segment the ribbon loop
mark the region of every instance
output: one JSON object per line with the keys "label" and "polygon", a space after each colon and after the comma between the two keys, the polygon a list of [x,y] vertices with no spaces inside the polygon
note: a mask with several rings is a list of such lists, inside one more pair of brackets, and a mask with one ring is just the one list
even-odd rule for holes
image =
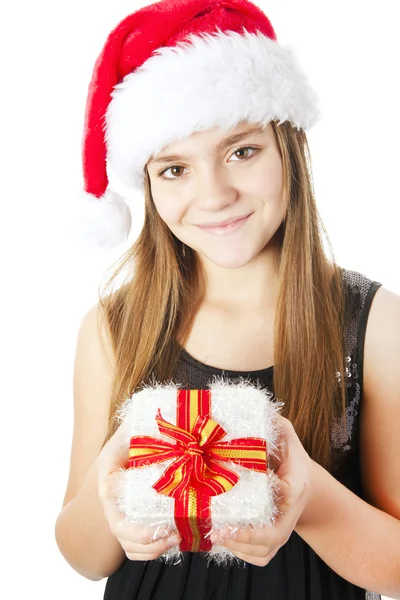
{"label": "ribbon loop", "polygon": [[197,416],[192,432],[187,431],[163,419],[160,408],[158,409],[156,419],[160,433],[176,441],[176,445],[146,436],[135,436],[131,438],[129,467],[135,467],[157,463],[171,459],[175,459],[166,469],[162,475],[152,487],[159,493],[179,499],[187,486],[195,487],[207,496],[213,496],[228,492],[240,479],[235,472],[221,465],[220,461],[233,462],[242,466],[262,472],[267,472],[267,456],[265,440],[258,438],[241,438],[224,442],[219,441],[227,434],[223,428],[208,416]]}

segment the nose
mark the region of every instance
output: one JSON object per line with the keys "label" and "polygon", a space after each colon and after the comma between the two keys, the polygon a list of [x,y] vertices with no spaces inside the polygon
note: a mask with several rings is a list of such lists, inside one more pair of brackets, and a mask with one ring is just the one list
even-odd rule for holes
{"label": "nose", "polygon": [[221,210],[226,206],[236,203],[238,193],[228,173],[224,172],[223,167],[211,166],[206,166],[198,172],[196,180],[196,197],[198,201],[198,207],[205,211],[216,212]]}

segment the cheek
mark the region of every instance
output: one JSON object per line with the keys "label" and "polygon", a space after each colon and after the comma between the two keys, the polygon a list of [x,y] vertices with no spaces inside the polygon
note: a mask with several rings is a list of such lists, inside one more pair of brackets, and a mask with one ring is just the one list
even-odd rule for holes
{"label": "cheek", "polygon": [[259,188],[263,190],[263,195],[266,199],[266,201],[275,202],[279,203],[282,199],[283,193],[283,169],[281,159],[279,153],[277,152],[271,156],[269,162],[260,169],[259,173],[258,184]]}
{"label": "cheek", "polygon": [[179,199],[176,194],[171,194],[163,192],[162,196],[153,193],[153,197],[154,203],[159,214],[162,220],[169,225],[179,224],[185,212],[185,208],[183,203],[179,201]]}

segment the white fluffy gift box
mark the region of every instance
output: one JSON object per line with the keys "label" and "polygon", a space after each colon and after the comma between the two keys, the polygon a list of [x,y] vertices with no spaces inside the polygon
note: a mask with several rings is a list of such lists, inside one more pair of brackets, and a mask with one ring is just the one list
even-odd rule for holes
{"label": "white fluffy gift box", "polygon": [[[126,428],[126,443],[130,448],[130,457],[134,453],[136,466],[122,470],[117,489],[117,506],[128,521],[152,528],[154,540],[178,530],[182,537],[181,545],[170,549],[159,558],[167,561],[179,559],[184,551],[204,551],[209,558],[221,563],[234,559],[234,555],[221,545],[210,543],[210,532],[229,527],[233,532],[249,526],[256,530],[264,526],[272,526],[279,511],[276,504],[277,476],[273,473],[267,473],[268,457],[277,456],[279,428],[275,415],[284,404],[273,399],[270,392],[242,378],[234,381],[215,376],[206,390],[183,390],[179,384],[170,383],[145,386],[125,401],[117,415]],[[249,449],[238,450],[238,444],[252,444],[264,443],[264,459],[258,462],[258,467],[251,468],[239,459],[230,459],[230,455],[240,456]],[[229,491],[214,490],[208,494],[195,478],[193,464],[200,465],[196,471],[213,478],[210,488],[222,481]],[[174,486],[186,491],[178,498],[167,494]],[[160,480],[166,480],[163,492],[156,491],[153,486]],[[171,458],[171,450],[180,447],[180,456]],[[197,398],[208,399],[201,410],[198,405]],[[259,450],[250,450],[250,456],[261,456]],[[188,492],[189,485],[184,485],[183,478],[190,481],[190,489],[195,497]],[[219,469],[228,474],[227,479],[218,475]],[[205,443],[205,433],[212,431],[211,438]],[[212,446],[210,439],[218,436],[217,445]],[[236,444],[236,454],[231,452],[229,444]],[[198,518],[200,514],[209,516],[205,521]],[[223,459],[212,452],[216,447]],[[186,446],[179,439],[190,440]],[[195,442],[192,436],[200,432]],[[155,463],[151,453],[158,456]],[[183,408],[182,398],[188,401]],[[179,441],[171,439],[176,434]],[[182,520],[182,510],[186,515]],[[169,430],[159,424],[167,425]]]}

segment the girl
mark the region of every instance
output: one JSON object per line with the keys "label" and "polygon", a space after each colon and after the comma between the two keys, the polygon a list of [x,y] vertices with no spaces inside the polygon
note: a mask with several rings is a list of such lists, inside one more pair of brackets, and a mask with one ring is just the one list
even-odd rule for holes
{"label": "girl", "polygon": [[[98,303],[83,318],[78,337],[74,374],[75,419],[69,479],[55,534],[61,552],[75,570],[91,580],[106,578],[105,600],[211,599],[328,600],[378,599],[380,593],[400,599],[400,475],[395,462],[400,451],[400,381],[396,370],[400,360],[400,298],[360,273],[341,268],[324,254],[321,224],[314,198],[305,130],[317,122],[317,99],[292,52],[278,44],[272,25],[262,11],[249,1],[162,0],[128,16],[111,32],[96,63],[88,96],[84,139],[85,211],[86,235],[100,244],[113,245],[125,239],[130,230],[130,212],[124,201],[108,188],[106,162],[127,186],[144,190],[145,220],[137,241],[127,250]],[[213,538],[242,560],[226,568],[210,562],[200,553],[188,553],[174,566],[155,559],[180,540],[176,537],[153,541],[151,531],[125,523],[116,509],[112,489],[113,473],[126,464],[127,448],[121,445],[121,429],[114,417],[122,401],[155,377],[159,382],[173,379],[187,388],[206,389],[214,375],[258,382],[285,403],[281,418],[285,444],[278,462],[270,464],[280,479],[280,516],[275,525],[258,535],[244,529],[233,540],[228,531],[216,531]],[[111,288],[124,267],[129,271],[122,285]]]}

